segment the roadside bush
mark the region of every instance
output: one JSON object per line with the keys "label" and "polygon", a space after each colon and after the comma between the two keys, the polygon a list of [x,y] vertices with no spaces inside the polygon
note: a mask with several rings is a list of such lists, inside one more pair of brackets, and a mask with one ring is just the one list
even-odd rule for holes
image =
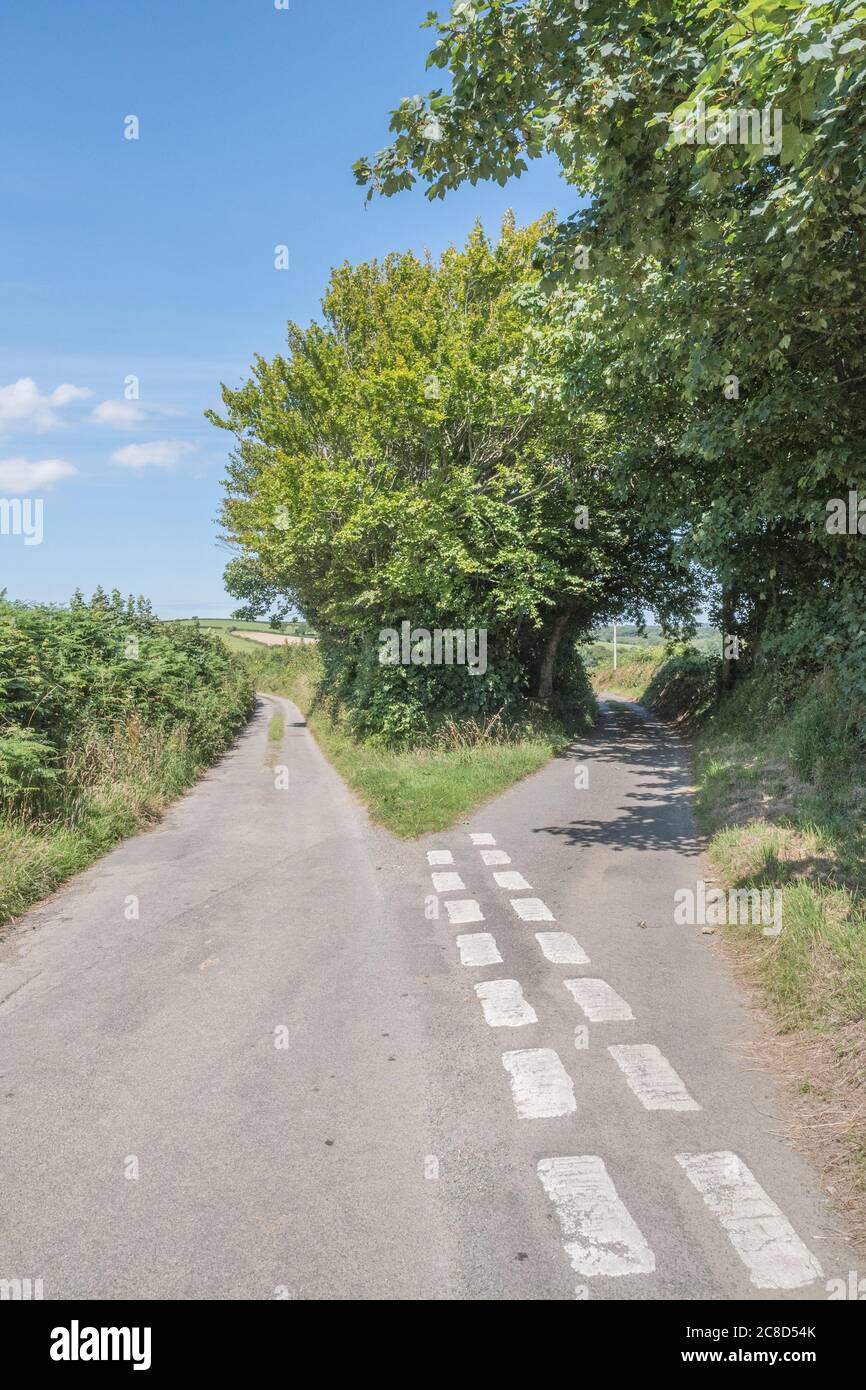
{"label": "roadside bush", "polygon": [[856,771],[862,772],[866,750],[866,732],[854,706],[845,695],[840,681],[834,674],[824,673],[808,686],[794,706],[788,725],[789,759],[796,772],[805,780],[824,786],[845,782]]}
{"label": "roadside bush", "polygon": [[697,724],[713,710],[718,700],[719,687],[720,657],[687,648],[675,652],[655,671],[645,693],[645,703],[663,718],[680,720],[687,725]]}
{"label": "roadside bush", "polygon": [[181,738],[188,767],[203,767],[219,756],[252,708],[252,684],[218,638],[193,626],[160,625],[144,603],[123,602],[118,593],[109,599],[99,590],[89,605],[78,597],[69,608],[15,604],[0,596],[0,806],[5,813],[52,818],[69,810],[77,795],[98,783],[118,744],[125,745],[127,760],[151,733],[159,745]]}

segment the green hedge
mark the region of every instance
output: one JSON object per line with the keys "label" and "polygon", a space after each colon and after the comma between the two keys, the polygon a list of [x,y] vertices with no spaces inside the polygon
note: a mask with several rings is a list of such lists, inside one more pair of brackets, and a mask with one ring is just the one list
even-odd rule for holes
{"label": "green hedge", "polygon": [[154,619],[145,603],[124,603],[116,592],[109,600],[100,590],[89,605],[78,599],[69,607],[27,606],[0,599],[0,805],[6,813],[52,816],[97,775],[95,746],[140,739],[145,732],[182,736],[189,757],[203,766],[215,760],[249,715],[253,698],[252,684],[218,638],[195,627],[164,625]]}

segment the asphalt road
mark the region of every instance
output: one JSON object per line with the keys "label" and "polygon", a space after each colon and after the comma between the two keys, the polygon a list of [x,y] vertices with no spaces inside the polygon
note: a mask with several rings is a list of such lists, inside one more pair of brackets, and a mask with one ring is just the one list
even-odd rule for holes
{"label": "asphalt road", "polygon": [[[690,815],[685,755],[675,740],[633,708],[611,707],[592,737],[452,830],[406,844],[375,828],[319,752],[294,705],[264,696],[253,724],[225,760],[153,830],[127,842],[0,937],[0,1279],[42,1278],[45,1298],[533,1299],[826,1298],[825,1280],[846,1276],[851,1260],[816,1176],[781,1138],[781,1093],[747,1056],[757,1026],[712,937],[673,922],[673,894],[707,874]],[[268,743],[268,720],[276,705],[287,714],[283,744]]]}

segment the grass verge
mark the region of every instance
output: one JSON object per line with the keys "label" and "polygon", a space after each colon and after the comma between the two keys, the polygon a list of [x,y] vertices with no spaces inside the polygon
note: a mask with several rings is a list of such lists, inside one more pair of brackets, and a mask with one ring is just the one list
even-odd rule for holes
{"label": "grass verge", "polygon": [[255,700],[252,686],[219,639],[194,627],[156,623],[143,601],[127,605],[116,591],[109,600],[101,590],[89,605],[79,599],[68,607],[17,604],[0,597],[0,923],[17,916],[123,839],[154,820],[216,760],[247,721]]}
{"label": "grass verge", "polygon": [[43,818],[12,814],[0,816],[0,923],[14,918],[132,834],[159,819],[163,811],[198,779],[209,762],[193,749],[184,729],[147,729],[136,721],[107,735],[94,732],[75,754],[76,762],[87,767],[86,781]]}
{"label": "grass verge", "polygon": [[792,1137],[820,1166],[837,1205],[845,1211],[857,1239],[866,1244],[866,813],[862,721],[844,694],[826,677],[816,678],[783,702],[766,678],[750,677],[718,704],[709,700],[706,673],[691,657],[666,662],[642,658],[616,673],[606,664],[591,672],[594,688],[643,700],[659,713],[685,724],[690,733],[699,828],[707,836],[709,856],[722,887],[782,889],[783,927],[779,938],[765,938],[759,925],[729,925],[724,928],[726,950],[741,977],[756,990],[769,1015],[762,1058],[787,1080],[792,1098]]}
{"label": "grass verge", "polygon": [[[301,709],[315,738],[338,772],[365,803],[373,819],[401,837],[412,838],[447,827],[485,801],[542,767],[555,753],[568,746],[577,731],[541,714],[519,737],[503,738],[495,729],[453,728],[445,732],[440,746],[395,750],[370,745],[354,738],[319,691],[321,669],[318,652],[311,648],[270,649],[247,659],[246,663],[259,691],[288,697]],[[584,715],[584,728],[590,725],[593,714],[588,708]]]}

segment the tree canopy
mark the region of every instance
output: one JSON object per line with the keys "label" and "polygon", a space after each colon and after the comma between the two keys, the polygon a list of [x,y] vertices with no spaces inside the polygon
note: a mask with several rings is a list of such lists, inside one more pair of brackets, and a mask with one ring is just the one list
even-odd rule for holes
{"label": "tree canopy", "polygon": [[[521,230],[508,218],[495,245],[477,226],[464,250],[450,249],[437,261],[408,253],[334,271],[323,305],[324,322],[304,329],[290,323],[287,355],[255,362],[251,378],[239,390],[223,389],[226,413],[211,419],[237,436],[222,517],[226,536],[242,550],[227,572],[229,585],[253,617],[280,603],[297,605],[320,634],[329,690],[345,699],[362,731],[396,738],[429,726],[440,710],[482,714],[533,696],[550,699],[558,657],[560,694],[567,680],[572,637],[587,635],[594,625],[626,612],[639,620],[648,606],[673,626],[688,616],[694,601],[692,578],[673,558],[674,538],[664,524],[649,521],[612,476],[607,420],[601,412],[587,412],[577,424],[561,390],[560,363],[538,333],[533,301],[541,279],[531,257],[541,237],[554,233],[552,220]],[[487,629],[489,669],[482,680],[452,666],[382,665],[377,635],[404,622],[416,629]]]}
{"label": "tree canopy", "polygon": [[454,6],[448,18],[428,17],[435,39],[427,65],[446,70],[451,86],[403,101],[392,114],[393,144],[356,164],[356,177],[372,193],[393,194],[419,180],[435,198],[465,182],[519,176],[539,155],[552,153],[585,205],[539,240],[546,295],[535,303],[537,335],[559,354],[564,399],[577,421],[596,411],[608,421],[621,484],[643,498],[647,516],[682,535],[682,551],[713,576],[724,599],[717,610],[725,625],[795,667],[840,662],[866,696],[866,569],[859,527],[828,531],[828,507],[864,484],[864,427],[863,228],[866,211],[866,5],[775,0],[574,4],[569,0],[495,0]]}

